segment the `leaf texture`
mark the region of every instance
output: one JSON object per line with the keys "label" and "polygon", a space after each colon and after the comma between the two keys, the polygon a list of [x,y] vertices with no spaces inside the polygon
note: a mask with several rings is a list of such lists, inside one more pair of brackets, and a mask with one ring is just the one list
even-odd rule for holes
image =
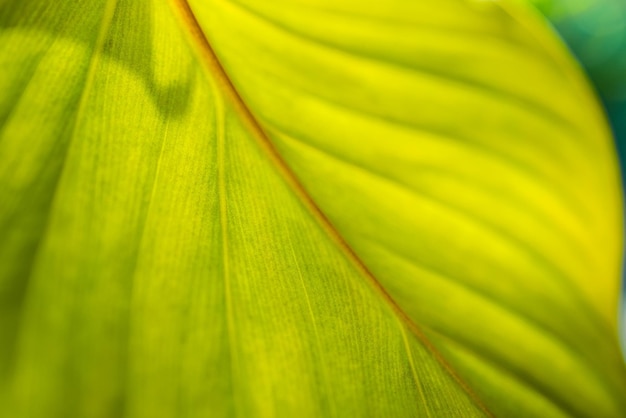
{"label": "leaf texture", "polygon": [[532,12],[517,4],[449,0],[432,3],[397,0],[372,5],[350,0],[242,1],[58,1],[0,2],[0,272],[0,400],[7,417],[174,417],[369,416],[373,417],[568,416],[617,417],[625,409],[626,373],[616,340],[616,310],[621,244],[621,202],[613,145],[598,106],[571,58]]}

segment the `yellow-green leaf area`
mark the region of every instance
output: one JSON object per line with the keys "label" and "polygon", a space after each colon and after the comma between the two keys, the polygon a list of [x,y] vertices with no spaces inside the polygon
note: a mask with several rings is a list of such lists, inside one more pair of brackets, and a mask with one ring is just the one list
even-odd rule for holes
{"label": "yellow-green leaf area", "polygon": [[616,338],[617,293],[621,251],[621,201],[613,145],[604,119],[581,71],[543,21],[516,2],[390,0],[373,4],[348,0],[190,0],[27,1],[0,2],[0,385],[0,416],[20,418],[123,417],[566,417],[618,417],[626,408],[626,373]]}

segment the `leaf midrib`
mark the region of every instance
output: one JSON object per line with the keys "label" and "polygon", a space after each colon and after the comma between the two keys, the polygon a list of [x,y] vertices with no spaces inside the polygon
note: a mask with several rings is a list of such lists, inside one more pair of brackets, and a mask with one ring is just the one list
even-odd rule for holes
{"label": "leaf midrib", "polygon": [[282,157],[257,119],[253,114],[230,79],[201,27],[190,5],[188,0],[170,0],[170,5],[178,17],[183,30],[189,37],[189,41],[210,74],[217,82],[222,92],[228,98],[241,119],[275,168],[293,192],[319,225],[352,263],[356,269],[374,288],[399,318],[402,322],[470,398],[483,413],[490,417],[496,417],[478,396],[446,360],[415,322],[409,317],[384,288],[379,281],[345,240],[312,198]]}

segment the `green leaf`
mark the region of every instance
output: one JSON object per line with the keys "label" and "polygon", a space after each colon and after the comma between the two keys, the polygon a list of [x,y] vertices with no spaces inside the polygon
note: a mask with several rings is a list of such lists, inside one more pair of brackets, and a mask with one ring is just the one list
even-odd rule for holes
{"label": "green leaf", "polygon": [[168,2],[129,0],[0,1],[0,408],[6,417],[410,417],[491,416],[514,417],[618,417],[626,408],[626,372],[616,338],[616,311],[621,250],[621,200],[613,146],[604,118],[579,69],[540,19],[516,2],[386,0],[374,3],[352,0],[172,0]]}
{"label": "green leaf", "polygon": [[[613,130],[615,140],[622,164],[622,179],[626,178],[626,6],[626,2],[619,0],[530,0],[551,22],[583,66],[591,81],[598,91]],[[623,351],[626,355],[626,273],[622,277],[621,330],[621,342]]]}

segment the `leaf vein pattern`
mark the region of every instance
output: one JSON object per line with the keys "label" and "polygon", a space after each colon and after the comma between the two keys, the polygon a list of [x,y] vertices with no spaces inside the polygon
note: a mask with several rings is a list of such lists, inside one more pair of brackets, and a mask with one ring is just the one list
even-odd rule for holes
{"label": "leaf vein pattern", "polygon": [[403,324],[401,323],[399,318],[396,318],[400,329],[403,341],[404,346],[410,366],[411,370],[412,377],[416,386],[416,390],[417,390],[422,401],[428,418],[432,418],[428,404],[416,369],[415,362],[408,338],[406,334],[406,330]]}
{"label": "leaf vein pattern", "polygon": [[452,83],[460,87],[483,94],[487,93],[497,99],[507,101],[530,114],[543,117],[547,115],[562,129],[573,130],[574,126],[572,122],[550,108],[526,98],[502,91],[489,84],[466,78],[451,73],[445,74],[423,67],[417,67],[389,57],[382,58],[368,52],[349,49],[306,34],[298,31],[254,9],[235,0],[227,0],[227,2],[263,22],[281,30],[295,38],[323,48],[382,65],[410,71],[416,73],[420,73],[447,83]]}
{"label": "leaf vein pattern", "polygon": [[[65,172],[66,164],[69,152],[76,138],[78,131],[79,123],[85,110],[85,105],[86,99],[93,86],[96,73],[96,69],[102,55],[108,33],[111,27],[118,0],[107,0],[104,9],[99,32],[90,61],[84,85],[81,91],[77,109],[72,119],[72,126],[61,169],[54,191],[53,203],[56,199],[58,190]],[[49,222],[47,222],[46,231],[42,236],[41,242],[44,240],[49,228]],[[50,216],[53,211],[48,211]]]}
{"label": "leaf vein pattern", "polygon": [[234,415],[237,416],[237,403],[234,398],[234,383],[236,370],[235,365],[235,350],[236,344],[234,330],[233,304],[232,299],[231,276],[229,254],[227,207],[227,192],[225,174],[226,167],[225,164],[225,120],[224,107],[222,99],[219,95],[219,90],[213,86],[215,111],[217,174],[218,188],[219,210],[221,237],[221,244],[223,269],[224,295],[226,315],[226,328],[228,339],[231,373],[231,391],[233,391],[233,407],[235,411]]}
{"label": "leaf vein pattern", "polygon": [[[21,297],[21,311],[25,303],[27,303],[28,295],[32,287],[32,276],[36,270],[42,245],[45,241],[50,232],[51,224],[56,200],[58,199],[58,192],[64,176],[70,150],[76,139],[78,132],[79,123],[85,110],[85,103],[88,96],[88,92],[92,90],[96,73],[96,69],[100,60],[107,37],[111,27],[118,0],[107,0],[104,6],[99,31],[97,36],[82,87],[76,111],[73,115],[70,125],[71,125],[69,135],[63,156],[63,161],[58,175],[55,181],[49,210],[47,212],[42,234],[40,236],[33,250],[29,269],[25,276],[27,278],[25,288]],[[23,320],[20,313],[19,321]],[[18,336],[16,343],[20,340]]]}
{"label": "leaf vein pattern", "polygon": [[292,257],[305,297],[309,316],[312,324],[315,337],[315,343],[321,365],[321,373],[324,385],[323,402],[328,403],[328,407],[331,413],[331,416],[337,416],[336,412],[332,406],[332,402],[327,395],[328,389],[330,388],[328,376],[328,364],[324,355],[318,329],[318,322],[313,311],[307,287],[297,258],[295,253],[293,244],[289,235],[287,235],[287,241]]}
{"label": "leaf vein pattern", "polygon": [[[273,74],[265,73],[265,77],[274,79],[303,95],[306,95],[324,105],[349,115],[357,115],[385,123],[393,127],[409,130],[415,133],[434,136],[439,140],[455,144],[459,147],[474,153],[479,152],[508,164],[509,168],[514,168],[518,173],[536,181],[541,184],[547,184],[554,196],[572,211],[580,221],[587,222],[588,214],[581,212],[587,203],[581,198],[571,193],[567,193],[567,188],[565,184],[558,184],[554,179],[550,179],[546,173],[534,168],[520,159],[475,141],[472,137],[456,132],[452,132],[437,126],[422,125],[412,121],[402,120],[383,114],[373,112],[369,110],[350,106],[337,100],[326,97],[298,86],[290,85],[282,80],[278,80]],[[277,125],[266,118],[258,118],[263,119],[263,123]]]}
{"label": "leaf vein pattern", "polygon": [[28,69],[28,72],[20,89],[13,96],[10,100],[10,102],[15,104],[5,114],[0,117],[0,141],[2,137],[7,124],[12,119],[14,112],[18,109],[21,102],[29,86],[37,73],[44,56],[43,52],[42,54],[38,55],[35,63],[31,64],[31,68]]}
{"label": "leaf vein pattern", "polygon": [[[577,359],[584,365],[587,372],[602,384],[599,371],[594,365],[599,361],[596,354],[582,351],[574,338],[559,334],[559,331],[543,323],[537,318],[518,308],[505,304],[495,296],[481,288],[441,271],[435,269],[431,266],[421,264],[413,257],[403,254],[397,249],[391,248],[368,237],[361,237],[387,253],[418,269],[445,281],[464,291],[478,296],[483,302],[491,305],[510,317],[516,319],[529,326],[536,332],[556,344],[559,349]],[[596,328],[587,329],[588,338],[603,338],[596,330],[605,325],[598,317]],[[364,170],[373,175],[380,174],[364,168],[347,160],[343,161],[340,157],[328,152],[327,157],[331,157],[352,165],[356,168]],[[380,175],[383,179],[387,180],[400,187],[407,188],[411,193],[416,192],[401,184],[397,184],[395,180],[384,175]],[[587,305],[589,311],[587,316],[594,317],[595,312]],[[321,148],[318,152],[325,153]],[[292,140],[300,142],[297,138]],[[311,144],[305,144],[314,148]],[[531,382],[531,386],[536,383]],[[592,335],[588,332],[595,333]]]}
{"label": "leaf vein pattern", "polygon": [[563,397],[561,392],[555,391],[548,387],[541,381],[526,373],[525,374],[523,369],[518,369],[485,352],[478,347],[473,346],[469,341],[464,341],[449,335],[440,329],[428,328],[431,332],[436,334],[461,350],[469,354],[479,360],[485,365],[514,380],[531,389],[535,393],[543,398],[543,400],[551,404],[563,412],[567,416],[577,417],[582,415],[569,401],[569,399]]}
{"label": "leaf vein pattern", "polygon": [[[464,282],[432,269],[428,266],[423,265],[403,254],[378,242],[368,239],[370,243],[376,246],[383,251],[412,266],[416,269],[446,281],[460,288],[465,292],[473,294],[479,297],[484,303],[488,303],[497,308],[507,315],[518,319],[524,323],[529,325],[540,334],[555,342],[564,352],[569,353],[585,365],[590,374],[596,376],[597,369],[590,366],[585,356],[577,350],[574,350],[571,345],[560,335],[534,319],[522,311],[500,303],[499,300],[481,290]],[[449,339],[460,342],[457,337],[448,336]],[[534,383],[529,386],[534,387]],[[429,329],[435,329],[430,326]]]}
{"label": "leaf vein pattern", "polygon": [[462,218],[486,230],[510,244],[518,248],[547,269],[557,277],[561,283],[581,304],[600,327],[605,326],[604,322],[597,316],[597,312],[590,306],[588,301],[582,294],[579,288],[569,281],[566,274],[557,266],[535,250],[528,244],[484,218],[470,213],[448,202],[435,197],[425,191],[409,185],[377,170],[373,170],[345,157],[315,145],[303,139],[296,138],[274,127],[280,136],[286,138],[315,150],[322,155],[340,162],[347,166],[383,180],[416,196],[430,201]]}
{"label": "leaf vein pattern", "polygon": [[[129,293],[130,307],[128,317],[128,327],[126,337],[128,350],[124,359],[127,365],[129,364],[129,359],[132,358],[132,349],[131,338],[135,333],[133,329],[134,317],[133,301],[136,287],[138,269],[146,236],[147,226],[149,222],[153,208],[153,204],[157,190],[160,176],[165,146],[169,136],[169,122],[165,120],[164,129],[154,175],[153,175],[150,193],[147,203],[144,216],[142,216],[143,221],[140,226],[136,249],[129,277]],[[130,381],[132,376],[130,367],[126,367],[127,373],[127,380],[126,385],[130,387]],[[124,404],[125,409],[127,404]]]}
{"label": "leaf vein pattern", "polygon": [[420,329],[404,312],[390,296],[380,283],[371,273],[362,261],[347,244],[325,215],[315,203],[286,163],[282,158],[257,120],[241,97],[230,79],[227,75],[200,26],[187,0],[170,0],[173,7],[181,20],[181,25],[187,32],[190,38],[190,42],[206,65],[208,73],[214,77],[239,114],[242,121],[276,169],[291,190],[331,239],[344,253],[347,259],[351,261],[356,268],[396,314],[404,321],[406,325],[434,358],[483,413],[490,417],[494,416],[484,403],[458,374],[426,337]]}

